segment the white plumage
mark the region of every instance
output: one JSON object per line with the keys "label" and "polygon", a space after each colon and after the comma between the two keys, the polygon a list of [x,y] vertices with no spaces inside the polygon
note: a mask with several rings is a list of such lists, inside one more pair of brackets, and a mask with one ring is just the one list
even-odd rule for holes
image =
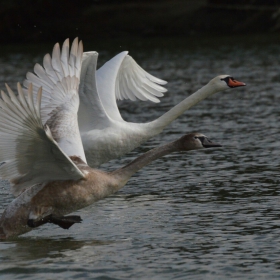
{"label": "white plumage", "polygon": [[[85,118],[84,122],[80,119],[84,145],[87,150],[87,157],[96,165],[130,150],[138,146],[144,141],[160,132],[164,127],[175,119],[187,109],[213,93],[232,87],[246,85],[226,75],[216,77],[201,89],[180,103],[155,121],[145,124],[134,124],[123,121],[116,106],[110,113],[108,108],[113,108],[110,102],[104,103],[98,92],[95,71],[97,55],[93,53],[85,59],[81,70],[82,52],[82,43],[75,39],[73,43],[69,55],[69,40],[64,41],[61,54],[58,45],[55,45],[52,56],[46,55],[44,59],[44,67],[35,65],[35,74],[28,74],[28,78],[25,84],[28,88],[24,93],[19,83],[17,97],[7,85],[8,95],[1,91],[0,110],[0,177],[11,182],[12,192],[17,196],[6,208],[0,218],[0,239],[4,239],[22,234],[46,223],[52,223],[68,229],[74,224],[82,222],[81,217],[73,215],[66,215],[89,205],[114,193],[124,186],[131,176],[140,169],[154,160],[175,151],[184,151],[221,146],[212,142],[204,135],[197,133],[186,135],[172,142],[149,151],[125,166],[112,172],[107,172],[90,168],[86,163],[78,125],[77,112],[83,112]],[[115,101],[115,85],[124,83],[114,69],[115,77],[108,81],[114,92],[107,91]],[[81,72],[80,96],[82,101],[79,109],[79,97],[78,90]],[[147,98],[148,94],[141,90],[141,95]],[[37,91],[33,93],[32,82]],[[142,76],[142,85],[147,84]],[[128,89],[124,89],[126,98]],[[118,116],[117,121],[113,116]],[[88,130],[84,130],[86,124]]]}
{"label": "white plumage", "polygon": [[[153,76],[140,67],[131,56],[129,56],[127,51],[125,51],[120,53],[104,64],[96,73],[97,85],[98,91],[104,104],[106,98],[102,99],[102,97],[108,96],[109,92],[112,97],[119,100],[128,99],[135,101],[138,99],[145,101],[149,100],[157,103],[161,101],[156,97],[162,97],[163,93],[167,91],[164,87],[160,86],[166,84],[167,82]],[[90,52],[83,54],[84,60],[92,53]]]}
{"label": "white plumage", "polygon": [[56,44],[53,49],[52,58],[49,54],[45,55],[43,62],[43,67],[38,64],[35,65],[34,70],[35,74],[28,72],[27,74],[27,78],[24,82],[25,87],[28,87],[31,82],[36,92],[42,85],[43,89],[42,100],[41,113],[43,124],[47,124],[52,132],[54,138],[62,150],[69,156],[79,156],[85,163],[86,160],[80,134],[79,133],[77,114],[79,106],[79,98],[78,91],[80,80],[80,74],[82,61],[83,47],[82,42],[76,38],[73,43],[69,54],[69,39],[65,40],[60,54],[60,49],[59,44]]}
{"label": "white plumage", "polygon": [[[79,90],[80,104],[78,112],[78,119],[81,136],[88,164],[92,167],[96,167],[112,159],[117,158],[134,149],[150,138],[160,133],[164,128],[188,109],[207,97],[217,92],[233,87],[241,86],[246,84],[236,81],[228,75],[224,75],[218,76],[192,95],[181,102],[158,119],[148,123],[133,123],[124,121],[119,111],[116,100],[127,98],[133,100],[139,99],[159,102],[159,98],[167,90],[160,85],[167,83],[151,75],[145,71],[125,52],[119,54],[106,63],[96,71],[98,52],[87,52],[83,54],[83,58]],[[54,48],[52,58],[46,54],[44,61],[45,73],[49,72],[47,80],[42,74],[36,77],[27,75],[26,86],[31,82],[36,82],[36,85],[45,85],[58,95],[59,102],[53,97],[49,98],[44,98],[42,108],[42,119],[48,123],[49,117],[49,108],[57,108],[52,103],[63,102],[62,110],[66,110],[71,104],[67,98],[69,91],[59,84],[62,78],[61,74],[63,70],[66,51],[63,51],[69,43],[64,43],[62,49],[62,56],[59,55],[59,48],[57,43]],[[73,126],[73,120],[69,117],[69,126]],[[229,85],[227,81],[235,81],[235,85]],[[64,142],[57,140],[61,147]],[[51,96],[53,95],[48,89],[47,94]],[[55,82],[50,85],[50,79]],[[54,88],[55,83],[60,86]],[[67,141],[67,135],[65,135],[65,141]],[[77,72],[75,77],[79,78]],[[45,64],[45,59],[49,62]],[[42,81],[38,84],[38,79]],[[53,133],[53,127],[50,126],[51,129]]]}
{"label": "white plumage", "polygon": [[[164,90],[159,84],[163,84],[166,82],[152,76],[139,67],[133,59],[124,52],[120,53],[96,71],[98,53],[94,52],[84,53],[81,75],[81,81],[79,90],[80,102],[80,107],[78,113],[80,131],[88,163],[91,167],[96,167],[114,158],[117,158],[134,149],[150,138],[160,133],[164,128],[188,109],[205,98],[215,93],[230,88],[225,79],[229,75],[221,75],[212,80],[205,86],[189,97],[184,100],[161,117],[149,123],[133,123],[124,121],[120,114],[116,101],[116,98],[122,99],[127,98],[134,100],[138,99],[158,102],[157,97],[161,96]],[[238,83],[234,87],[240,86],[246,84]]]}
{"label": "white plumage", "polygon": [[125,166],[111,172],[106,172],[91,168],[78,157],[68,157],[60,148],[54,139],[48,126],[43,127],[40,116],[40,105],[42,94],[41,87],[36,94],[37,98],[34,98],[31,83],[25,96],[18,83],[18,97],[7,87],[9,95],[2,92],[3,101],[0,101],[0,159],[2,163],[0,167],[0,178],[7,179],[11,182],[12,192],[17,196],[6,208],[0,218],[0,240],[5,239],[23,234],[46,223],[51,223],[59,226],[64,229],[69,229],[73,224],[82,222],[81,217],[76,215],[66,215],[85,207],[116,192],[124,186],[133,174],[151,162],[167,154],[178,151],[186,151],[214,147],[220,147],[220,145],[209,140],[205,135],[198,133],[187,134],[172,142],[151,150],[142,155]]}
{"label": "white plumage", "polygon": [[42,94],[41,87],[36,94],[37,99],[34,104],[32,85],[29,86],[26,98],[24,95],[21,87],[18,83],[18,96],[16,96],[11,89],[7,86],[9,97],[1,90],[1,94],[3,101],[0,100],[0,160],[2,164],[0,167],[0,174],[1,178],[10,180],[13,194],[17,196],[20,192],[29,187],[36,184],[40,184],[55,180],[77,180],[83,178],[83,174],[63,151],[59,147],[55,140],[53,139],[52,134],[48,126],[43,127],[40,117],[40,106]]}

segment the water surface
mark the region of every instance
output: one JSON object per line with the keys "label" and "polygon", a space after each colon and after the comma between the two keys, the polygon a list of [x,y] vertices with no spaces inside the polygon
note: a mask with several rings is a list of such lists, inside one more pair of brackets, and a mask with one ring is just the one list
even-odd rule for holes
{"label": "water surface", "polygon": [[[43,226],[17,239],[0,243],[0,279],[70,279],[232,279],[279,279],[280,274],[279,167],[280,135],[279,131],[280,71],[279,61],[280,44],[264,37],[252,38],[233,37],[216,40],[185,40],[150,42],[119,43],[115,41],[111,44],[99,42],[84,45],[86,50],[97,50],[100,54],[100,65],[115,54],[127,48],[139,64],[154,75],[169,81],[167,92],[159,104],[144,102],[120,102],[122,116],[127,120],[137,122],[149,121],[159,116],[219,74],[232,74],[236,79],[248,83],[246,87],[219,93],[205,100],[188,111],[159,135],[123,158],[115,160],[103,166],[104,170],[112,170],[128,162],[139,154],[153,147],[173,140],[187,132],[198,131],[223,144],[223,148],[172,154],[156,161],[136,174],[120,192],[76,213],[83,217],[83,223],[68,230],[63,230],[53,225]],[[31,70],[35,62],[42,62],[43,53],[51,50],[51,46],[3,48],[0,64],[0,88],[4,89],[4,82],[8,82],[14,89],[17,81],[23,82],[26,71]],[[1,182],[0,213],[12,199],[7,183]]]}

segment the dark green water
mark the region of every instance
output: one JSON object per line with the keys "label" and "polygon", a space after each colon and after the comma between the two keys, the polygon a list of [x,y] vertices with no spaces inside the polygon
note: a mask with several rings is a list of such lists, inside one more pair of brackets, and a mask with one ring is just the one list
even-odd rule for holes
{"label": "dark green water", "polygon": [[[280,97],[280,46],[278,39],[254,36],[217,39],[194,39],[188,43],[186,39],[181,41],[163,40],[148,42],[124,42],[123,47],[119,42],[107,43],[85,44],[85,49],[99,51],[101,63],[126,48],[141,66],[156,76],[169,81],[168,91],[160,104],[137,102],[122,102],[120,106],[125,119],[137,122],[144,122],[158,117],[218,74],[231,74],[237,79],[247,83],[247,87],[216,94],[188,111],[161,134],[125,157],[105,165],[103,169],[113,169],[127,162],[143,151],[171,140],[187,132],[198,131],[223,144],[223,148],[170,155],[153,163],[135,175],[121,192],[78,212],[83,218],[83,223],[68,230],[63,230],[55,226],[46,225],[15,240],[0,243],[0,279],[214,279],[280,279],[280,273],[280,170],[280,111],[279,107]],[[6,81],[15,88],[15,82],[22,81],[27,70],[31,70],[34,62],[42,62],[42,55],[51,49],[46,46],[25,46],[13,48],[4,47],[0,59],[0,85],[2,90]],[[12,198],[7,185],[2,181],[0,197],[1,213]]]}

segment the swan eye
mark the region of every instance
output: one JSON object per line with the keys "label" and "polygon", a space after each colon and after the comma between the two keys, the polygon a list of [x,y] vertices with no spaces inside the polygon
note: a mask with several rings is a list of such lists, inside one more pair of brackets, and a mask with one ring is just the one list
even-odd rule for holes
{"label": "swan eye", "polygon": [[230,87],[232,87],[230,84],[231,81],[235,81],[234,80],[232,77],[228,76],[226,77],[221,79],[221,81],[223,81]]}
{"label": "swan eye", "polygon": [[228,76],[220,80],[227,82],[226,83],[229,88],[233,88],[243,86],[247,85],[246,84],[242,82],[240,82],[236,80],[231,76]]}
{"label": "swan eye", "polygon": [[206,137],[200,136],[194,136],[195,141],[197,138],[202,144],[203,142],[205,138]]}
{"label": "swan eye", "polygon": [[206,138],[207,140],[207,141],[211,142],[210,139],[209,141],[207,137],[203,136],[195,136],[194,139],[197,139],[203,144]]}

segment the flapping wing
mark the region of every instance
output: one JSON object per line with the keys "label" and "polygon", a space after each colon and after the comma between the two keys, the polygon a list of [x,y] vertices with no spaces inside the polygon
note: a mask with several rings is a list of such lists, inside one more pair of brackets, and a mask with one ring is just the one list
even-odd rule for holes
{"label": "flapping wing", "polygon": [[27,79],[23,82],[26,89],[31,82],[36,92],[41,86],[43,89],[41,111],[41,116],[43,124],[47,124],[51,131],[54,138],[62,150],[69,156],[77,156],[86,162],[85,156],[79,131],[77,116],[79,105],[79,100],[78,89],[80,81],[80,76],[82,60],[83,48],[82,42],[76,38],[73,42],[70,51],[69,40],[64,41],[61,53],[58,42],[53,49],[52,56],[46,54],[43,60],[43,67],[37,63],[34,68],[34,73],[27,72]]}
{"label": "flapping wing", "polygon": [[96,67],[98,54],[95,52],[85,52],[83,55],[83,61],[79,94],[81,102],[79,112],[79,125],[81,131],[88,131],[92,129],[103,129],[111,126],[113,121],[123,121],[116,102],[117,99],[127,99],[136,100],[137,98],[141,100],[150,100],[154,102],[160,102],[157,97],[161,97],[167,90],[160,85],[166,84],[166,82],[151,75],[142,69],[125,51],[119,54],[104,64],[101,68],[96,71]]}
{"label": "flapping wing", "polygon": [[0,174],[1,178],[6,179],[10,181],[13,194],[17,195],[23,190],[35,184],[58,180],[77,180],[83,178],[83,174],[65,153],[61,150],[56,142],[53,138],[48,126],[43,127],[40,116],[40,105],[42,93],[40,88],[37,94],[37,99],[35,105],[31,84],[28,89],[27,95],[23,94],[21,86],[18,83],[18,96],[16,96],[8,86],[7,88],[9,95],[6,95],[3,91],[1,92],[2,98],[0,102]]}
{"label": "flapping wing", "polygon": [[[97,72],[97,82],[98,88],[101,98],[110,92],[114,92],[114,98],[121,100],[125,99],[129,99],[135,101],[138,99],[145,101],[149,100],[153,102],[161,102],[158,98],[163,96],[163,93],[167,91],[164,87],[160,86],[166,84],[167,82],[163,80],[157,78],[153,76],[140,67],[132,57],[127,54],[129,52],[125,51],[117,55],[102,66]],[[108,86],[108,81],[110,81]]]}
{"label": "flapping wing", "polygon": [[[107,111],[106,111],[100,98],[99,92],[97,88],[96,79],[96,69],[98,54],[97,52],[86,52],[83,56],[83,60],[81,74],[81,80],[79,90],[80,103],[80,107],[78,112],[79,126],[81,132],[85,132],[89,131],[93,129],[103,129],[111,126],[113,121],[110,117]],[[115,115],[115,111],[118,115],[113,119],[122,119],[117,108],[116,100],[114,98],[113,103],[115,103],[115,110],[111,109],[111,114]]]}

